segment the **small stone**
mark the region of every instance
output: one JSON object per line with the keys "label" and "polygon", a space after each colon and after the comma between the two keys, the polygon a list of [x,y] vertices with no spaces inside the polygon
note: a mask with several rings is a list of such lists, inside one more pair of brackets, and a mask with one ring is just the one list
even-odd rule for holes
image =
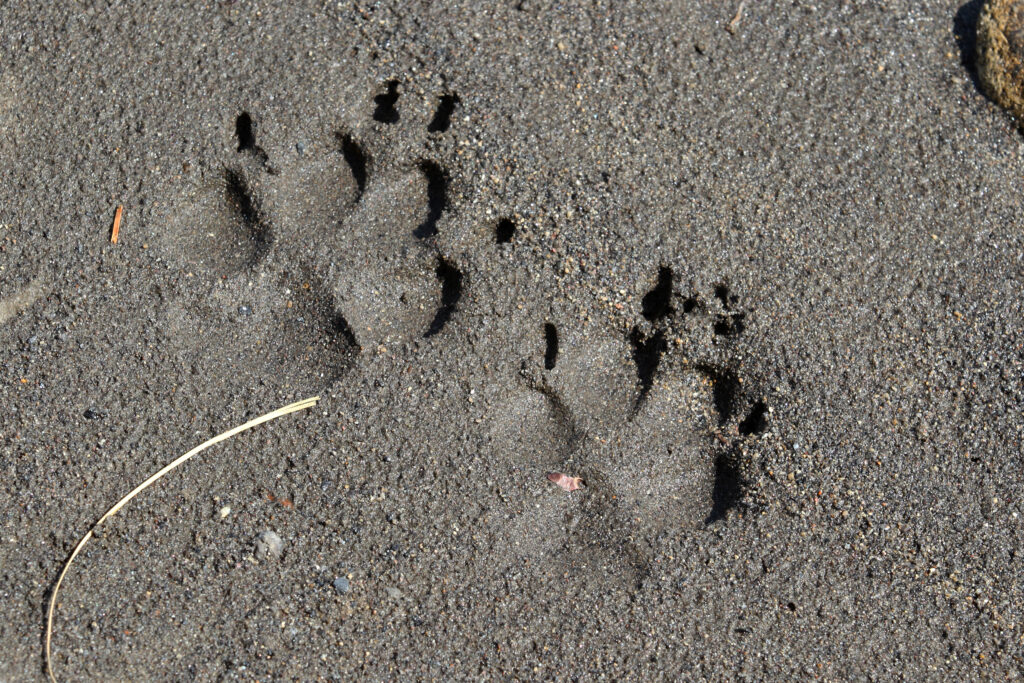
{"label": "small stone", "polygon": [[1024,0],[987,0],[981,8],[977,30],[977,66],[979,79],[986,94],[1016,117],[1019,125],[1024,129]]}
{"label": "small stone", "polygon": [[339,576],[333,580],[333,586],[339,594],[346,594],[350,591],[351,587],[349,579],[343,576]]}
{"label": "small stone", "polygon": [[396,587],[386,587],[385,590],[390,597],[395,600],[401,600],[404,596],[403,592]]}
{"label": "small stone", "polygon": [[303,142],[299,142],[295,145],[297,153],[300,155],[304,154],[305,149],[306,147],[304,143]]}
{"label": "small stone", "polygon": [[231,507],[225,504],[218,512],[220,519],[226,518],[231,512]]}
{"label": "small stone", "polygon": [[269,530],[261,533],[257,536],[255,543],[255,554],[258,559],[276,559],[280,557],[283,551],[283,542],[279,535],[274,532]]}
{"label": "small stone", "polygon": [[252,314],[252,307],[243,304],[238,307],[238,313],[243,316],[248,316]]}
{"label": "small stone", "polygon": [[89,420],[99,419],[105,416],[101,411],[91,407],[84,411],[83,417]]}

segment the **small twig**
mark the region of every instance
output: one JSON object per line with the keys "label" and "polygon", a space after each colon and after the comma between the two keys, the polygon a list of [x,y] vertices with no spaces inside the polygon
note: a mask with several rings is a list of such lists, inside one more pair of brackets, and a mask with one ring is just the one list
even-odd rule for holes
{"label": "small twig", "polygon": [[734,16],[725,29],[731,34],[735,34],[736,27],[742,18],[742,15],[746,4],[746,0],[741,0]]}
{"label": "small twig", "polygon": [[[317,403],[320,397],[313,397],[286,406],[266,414],[220,434],[208,440],[179,457],[152,475],[120,500],[103,515],[81,539],[62,568],[52,592],[49,604],[45,637],[45,654],[47,675],[52,683],[57,683],[51,657],[51,645],[54,614],[59,590],[62,582],[75,559],[89,540],[93,538],[98,528],[137,495],[168,473],[202,451],[237,434],[279,417],[311,407]],[[115,220],[115,236],[117,224]]]}
{"label": "small twig", "polygon": [[116,244],[118,240],[119,229],[122,217],[123,206],[119,204],[115,212],[110,239],[111,243]]}

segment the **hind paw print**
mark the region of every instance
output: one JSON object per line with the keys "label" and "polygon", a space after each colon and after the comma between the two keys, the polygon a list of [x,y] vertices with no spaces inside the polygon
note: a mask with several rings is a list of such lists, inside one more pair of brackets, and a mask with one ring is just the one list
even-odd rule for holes
{"label": "hind paw print", "polygon": [[[190,334],[201,334],[209,340],[196,364],[205,372],[224,364],[234,371],[252,367],[285,375],[302,384],[321,387],[345,372],[360,349],[430,337],[444,330],[461,297],[462,274],[439,250],[435,237],[447,206],[448,174],[428,156],[426,143],[399,151],[383,129],[407,124],[399,112],[400,83],[390,82],[376,98],[373,119],[355,131],[333,129],[312,144],[298,146],[298,157],[276,160],[261,146],[258,118],[244,111],[234,121],[235,150],[223,169],[170,210],[162,235],[153,240],[191,277],[201,277],[210,285],[193,304],[172,306],[166,316],[182,350],[190,349]],[[420,122],[433,138],[447,130],[458,98],[451,93],[438,99],[432,120]]]}
{"label": "hind paw print", "polygon": [[[647,546],[660,535],[717,522],[743,503],[744,488],[742,444],[766,428],[767,406],[740,378],[741,367],[734,359],[733,343],[743,331],[747,315],[724,284],[703,292],[680,292],[669,269],[663,268],[639,307],[640,314],[628,335],[597,337],[548,320],[537,333],[537,352],[523,364],[524,387],[503,406],[503,415],[494,415],[491,441],[512,472],[522,475],[514,500],[528,501],[512,514],[510,537],[529,555],[559,554],[572,565],[595,567],[618,565],[617,576],[641,580],[647,571]],[[584,490],[568,495],[548,484],[542,474],[555,471],[583,477]],[[565,538],[530,539],[531,528],[567,528]],[[563,525],[537,518],[566,515]]]}

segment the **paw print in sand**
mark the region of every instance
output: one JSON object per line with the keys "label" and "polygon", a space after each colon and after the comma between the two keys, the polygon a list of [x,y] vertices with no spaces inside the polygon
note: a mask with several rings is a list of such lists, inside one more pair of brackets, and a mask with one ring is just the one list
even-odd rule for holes
{"label": "paw print in sand", "polygon": [[[361,348],[407,343],[443,330],[461,295],[461,272],[437,250],[434,238],[447,205],[448,174],[428,156],[426,141],[445,134],[458,99],[452,93],[439,98],[433,120],[420,122],[428,135],[398,151],[388,129],[409,125],[399,113],[400,83],[391,81],[374,98],[374,111],[356,131],[340,127],[324,132],[320,140],[303,146],[296,158],[273,160],[260,143],[258,117],[244,111],[234,119],[235,151],[220,170],[173,207],[156,242],[188,278],[201,278],[198,300],[173,302],[167,309],[163,326],[196,372],[229,376],[249,372],[287,377],[290,384],[318,390],[347,371]],[[204,339],[199,349],[195,337]]]}
{"label": "paw print in sand", "polygon": [[[537,333],[537,353],[523,364],[523,388],[502,407],[503,415],[494,414],[491,442],[516,476],[519,491],[507,497],[508,513],[497,521],[501,534],[531,563],[542,556],[567,568],[588,568],[634,585],[647,577],[651,544],[661,536],[718,522],[743,503],[744,487],[742,444],[766,428],[767,404],[742,382],[734,343],[745,328],[748,315],[724,283],[696,292],[678,291],[671,268],[664,267],[638,306],[638,317],[627,335],[601,337],[548,320]],[[568,495],[543,478],[550,471],[582,477],[584,487]],[[564,529],[564,535],[537,535],[536,529]]]}

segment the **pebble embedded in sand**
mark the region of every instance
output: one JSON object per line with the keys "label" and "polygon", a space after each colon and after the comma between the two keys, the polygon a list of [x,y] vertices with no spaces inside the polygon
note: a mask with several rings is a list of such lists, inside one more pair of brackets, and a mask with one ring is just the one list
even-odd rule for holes
{"label": "pebble embedded in sand", "polygon": [[345,594],[349,592],[351,587],[349,579],[343,576],[339,576],[333,580],[333,586],[339,594]]}
{"label": "pebble embedded in sand", "polygon": [[255,543],[255,554],[258,559],[276,559],[280,557],[283,551],[283,542],[279,535],[272,531],[268,530],[260,533],[257,537]]}
{"label": "pebble embedded in sand", "polygon": [[979,79],[986,94],[1016,117],[1020,126],[1024,127],[1024,0],[986,0],[980,13],[977,31],[977,63]]}

